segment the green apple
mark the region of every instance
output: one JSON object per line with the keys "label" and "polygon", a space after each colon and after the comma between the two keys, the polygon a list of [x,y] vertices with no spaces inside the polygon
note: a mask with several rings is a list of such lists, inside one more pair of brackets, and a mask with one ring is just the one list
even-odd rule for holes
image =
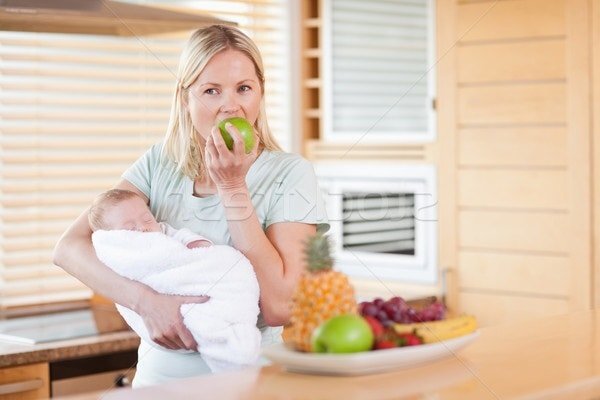
{"label": "green apple", "polygon": [[219,122],[218,127],[228,149],[232,151],[234,141],[230,134],[226,129],[225,125],[230,122],[240,133],[243,139],[246,153],[250,153],[253,147],[255,142],[254,137],[254,131],[252,126],[246,119],[239,117],[233,117],[222,120],[223,121]]}
{"label": "green apple", "polygon": [[361,316],[354,314],[346,314],[331,318],[318,327],[313,333],[311,339],[313,352],[322,353],[351,353],[371,350],[374,339],[373,333],[369,325]]}

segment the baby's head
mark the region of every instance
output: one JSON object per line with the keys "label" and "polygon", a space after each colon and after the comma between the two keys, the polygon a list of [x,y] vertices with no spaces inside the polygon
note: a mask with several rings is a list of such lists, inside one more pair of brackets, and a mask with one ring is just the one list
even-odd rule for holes
{"label": "baby's head", "polygon": [[129,230],[147,232],[160,232],[160,227],[150,210],[142,198],[132,191],[119,189],[113,189],[100,194],[93,202],[88,215],[88,220],[92,231],[101,230]]}

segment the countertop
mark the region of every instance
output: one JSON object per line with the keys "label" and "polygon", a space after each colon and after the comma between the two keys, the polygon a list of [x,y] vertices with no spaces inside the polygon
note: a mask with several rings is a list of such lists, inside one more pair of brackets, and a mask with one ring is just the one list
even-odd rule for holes
{"label": "countertop", "polygon": [[48,362],[99,355],[130,350],[137,348],[139,344],[139,336],[130,330],[116,311],[113,306],[107,307],[92,307],[93,316],[98,334],[91,336],[80,337],[37,344],[23,344],[6,341],[0,341],[0,368],[16,366],[35,363]]}
{"label": "countertop", "polygon": [[137,348],[139,344],[139,337],[133,331],[119,331],[121,332],[106,333],[93,336],[34,345],[27,345],[4,342],[0,342],[0,368],[43,362],[50,362],[68,359],[98,355],[130,350]]}
{"label": "countertop", "polygon": [[[141,389],[118,389],[102,395],[105,400],[170,399],[204,398],[232,399],[370,399],[424,398],[440,400],[499,399],[581,399],[600,398],[600,311],[585,311],[481,329],[480,337],[468,347],[442,360],[411,368],[380,374],[352,377],[315,376],[287,372],[277,365],[197,377]],[[91,394],[77,399],[99,398]]]}

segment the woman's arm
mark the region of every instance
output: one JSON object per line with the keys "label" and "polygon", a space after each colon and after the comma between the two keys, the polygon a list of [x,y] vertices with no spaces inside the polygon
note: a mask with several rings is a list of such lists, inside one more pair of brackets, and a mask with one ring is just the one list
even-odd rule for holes
{"label": "woman's arm", "polygon": [[[75,220],[62,236],[55,247],[53,255],[53,262],[81,281],[96,292],[109,298],[117,303],[133,310],[143,318],[152,339],[162,346],[173,349],[196,349],[197,346],[191,334],[184,325],[180,312],[180,305],[186,303],[200,303],[206,301],[207,297],[186,297],[161,295],[147,286],[120,276],[102,263],[97,257],[91,241],[91,230],[87,219],[88,209]],[[136,188],[128,182],[123,180],[115,188],[135,191],[147,201],[149,200]]]}
{"label": "woman's arm", "polygon": [[316,225],[296,222],[286,222],[274,223],[268,227],[265,234],[262,228],[254,209],[248,189],[244,186],[220,191],[221,200],[223,204],[228,222],[229,231],[235,247],[247,257],[253,266],[260,286],[260,302],[264,320],[269,326],[278,326],[286,324],[290,317],[290,300],[304,266],[304,242],[307,237],[316,233]]}
{"label": "woman's arm", "polygon": [[291,316],[290,300],[303,268],[303,243],[306,238],[316,232],[316,225],[296,222],[281,222],[270,225],[265,233],[256,214],[245,180],[246,174],[257,157],[258,139],[250,154],[245,155],[243,141],[236,128],[230,127],[229,131],[234,141],[233,152],[228,150],[218,130],[214,128],[207,140],[205,149],[208,171],[218,190],[228,223],[229,230],[234,246],[246,256],[253,265],[260,286],[260,306],[265,322],[272,327],[286,324]]}

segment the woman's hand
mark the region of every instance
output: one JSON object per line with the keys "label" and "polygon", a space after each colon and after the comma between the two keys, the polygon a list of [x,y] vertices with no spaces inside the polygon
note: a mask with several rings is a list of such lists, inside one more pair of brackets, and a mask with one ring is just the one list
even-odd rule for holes
{"label": "woman's hand", "polygon": [[152,291],[149,295],[145,295],[135,311],[141,316],[149,332],[150,338],[158,344],[166,348],[174,350],[184,349],[196,351],[198,346],[195,340],[183,322],[183,317],[180,310],[181,305],[192,303],[203,303],[209,300],[209,296],[187,296],[165,295]]}
{"label": "woman's hand", "polygon": [[245,152],[243,139],[237,129],[232,124],[228,123],[224,126],[230,134],[233,140],[233,151],[228,149],[223,139],[219,130],[215,125],[211,131],[211,135],[206,139],[205,154],[206,164],[210,177],[217,187],[219,191],[242,188],[246,185],[245,181],[246,175],[251,166],[257,157],[259,138],[255,134],[255,144],[250,153],[246,154]]}

